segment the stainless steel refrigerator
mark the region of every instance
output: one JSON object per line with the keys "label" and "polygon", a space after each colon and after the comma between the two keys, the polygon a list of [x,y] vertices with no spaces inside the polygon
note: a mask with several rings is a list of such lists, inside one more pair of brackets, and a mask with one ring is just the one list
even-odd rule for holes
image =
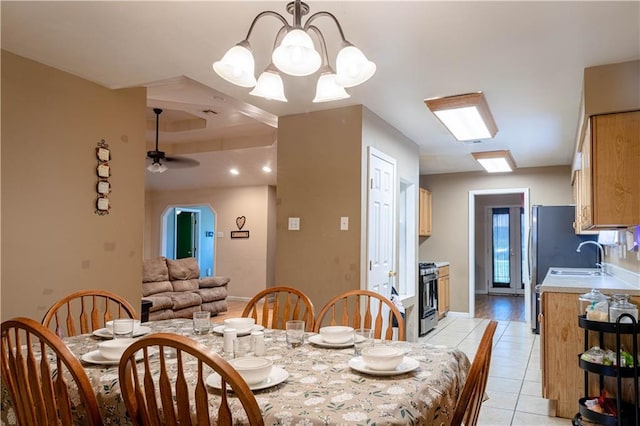
{"label": "stainless steel refrigerator", "polygon": [[532,209],[530,234],[529,259],[531,290],[531,322],[534,332],[539,333],[538,315],[540,311],[539,302],[539,295],[536,291],[536,286],[542,283],[550,267],[595,268],[597,262],[601,261],[598,257],[598,249],[596,245],[590,244],[582,247],[580,252],[575,251],[582,241],[597,240],[597,235],[576,235],[573,226],[575,218],[575,206],[571,205],[561,206],[548,206],[534,205]]}

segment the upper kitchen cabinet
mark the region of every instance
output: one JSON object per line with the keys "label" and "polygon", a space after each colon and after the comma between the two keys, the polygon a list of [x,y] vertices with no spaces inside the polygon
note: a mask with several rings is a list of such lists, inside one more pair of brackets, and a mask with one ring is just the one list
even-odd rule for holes
{"label": "upper kitchen cabinet", "polygon": [[624,113],[600,115],[591,117],[582,147],[581,154],[582,166],[580,174],[581,195],[579,200],[581,205],[581,216],[578,221],[582,229],[602,229],[634,226],[640,223],[640,111],[633,111]]}
{"label": "upper kitchen cabinet", "polygon": [[431,192],[423,188],[419,188],[419,236],[430,236],[432,232],[432,209]]}
{"label": "upper kitchen cabinet", "polygon": [[574,195],[576,206],[576,219],[574,224],[577,233],[586,233],[602,229],[625,228],[640,224],[640,150],[640,60],[586,68],[584,74],[584,89],[577,138],[573,177]]}

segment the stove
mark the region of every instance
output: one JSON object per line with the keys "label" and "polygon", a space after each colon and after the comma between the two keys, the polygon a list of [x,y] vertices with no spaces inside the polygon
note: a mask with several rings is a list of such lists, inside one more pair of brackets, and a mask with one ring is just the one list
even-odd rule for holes
{"label": "stove", "polygon": [[419,280],[418,287],[418,291],[419,303],[418,307],[419,323],[419,335],[422,336],[426,334],[436,326],[438,321],[437,306],[438,295],[437,294],[437,279],[438,277],[436,264],[432,262],[422,262],[418,264],[418,276]]}

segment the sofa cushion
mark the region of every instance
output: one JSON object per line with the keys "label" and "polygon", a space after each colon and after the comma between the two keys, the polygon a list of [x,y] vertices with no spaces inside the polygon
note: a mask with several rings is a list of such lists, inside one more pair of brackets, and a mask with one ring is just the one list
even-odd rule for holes
{"label": "sofa cushion", "polygon": [[224,299],[228,296],[228,292],[226,287],[217,287],[211,288],[200,289],[195,292],[201,296],[202,302],[209,302]]}
{"label": "sofa cushion", "polygon": [[153,295],[158,293],[169,292],[173,291],[173,287],[171,281],[158,281],[156,282],[143,282],[142,287],[142,296],[148,296]]}
{"label": "sofa cushion", "polygon": [[204,277],[199,280],[199,288],[207,288],[223,286],[230,282],[230,278],[221,276],[216,276],[212,277]]}
{"label": "sofa cushion", "polygon": [[202,301],[201,296],[193,292],[178,292],[167,294],[172,299],[173,303],[173,309],[176,310],[182,309],[188,307],[201,305]]}
{"label": "sofa cushion", "polygon": [[159,258],[145,259],[143,261],[143,282],[154,282],[169,281],[169,272],[167,266],[165,257],[157,257]]}
{"label": "sofa cushion", "polygon": [[191,279],[189,280],[175,280],[171,281],[172,288],[173,292],[189,292],[197,290],[199,285],[197,279]]}
{"label": "sofa cushion", "polygon": [[197,306],[193,306],[187,307],[183,309],[174,309],[173,312],[175,318],[192,318],[193,316],[193,312],[196,312],[201,310],[201,306],[199,305]]}
{"label": "sofa cushion", "polygon": [[186,258],[174,260],[170,259],[166,259],[167,266],[169,271],[169,276],[171,281],[178,280],[183,280],[198,279],[200,276],[200,271],[196,258],[190,257]]}
{"label": "sofa cushion", "polygon": [[226,312],[228,309],[227,299],[220,300],[209,302],[203,303],[200,308],[204,311],[209,311],[213,315],[222,312]]}
{"label": "sofa cushion", "polygon": [[170,292],[169,294],[157,295],[149,296],[144,299],[152,302],[152,306],[150,308],[150,312],[154,312],[159,311],[165,309],[173,309],[173,300],[169,296]]}
{"label": "sofa cushion", "polygon": [[149,320],[152,321],[157,321],[171,319],[177,318],[176,317],[173,310],[171,309],[165,309],[158,311],[154,312],[150,312],[149,316]]}

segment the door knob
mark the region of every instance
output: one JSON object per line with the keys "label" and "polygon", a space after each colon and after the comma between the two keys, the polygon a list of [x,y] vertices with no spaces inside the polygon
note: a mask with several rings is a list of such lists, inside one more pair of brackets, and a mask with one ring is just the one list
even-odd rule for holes
{"label": "door knob", "polygon": [[390,277],[394,277],[398,274],[394,271],[389,271],[388,276]]}

